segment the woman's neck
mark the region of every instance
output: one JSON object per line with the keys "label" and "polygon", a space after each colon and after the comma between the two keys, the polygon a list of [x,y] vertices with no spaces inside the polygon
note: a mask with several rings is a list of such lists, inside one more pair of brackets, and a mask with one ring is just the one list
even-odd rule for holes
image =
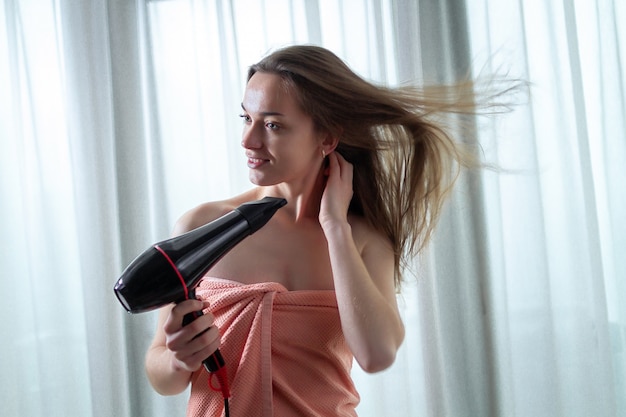
{"label": "woman's neck", "polygon": [[286,199],[289,203],[280,211],[285,214],[294,222],[306,221],[313,219],[317,220],[319,215],[320,203],[326,182],[326,178],[321,169],[316,176],[312,177],[298,184],[288,183],[282,183],[270,186],[263,186],[257,187],[257,197],[261,198],[266,196],[281,197]]}

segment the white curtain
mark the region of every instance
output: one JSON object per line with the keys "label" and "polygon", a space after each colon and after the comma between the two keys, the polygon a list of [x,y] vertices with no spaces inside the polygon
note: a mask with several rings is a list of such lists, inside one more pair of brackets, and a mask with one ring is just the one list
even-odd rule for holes
{"label": "white curtain", "polygon": [[470,172],[461,177],[429,249],[415,260],[417,278],[409,276],[399,298],[408,334],[394,367],[372,376],[355,369],[354,376],[361,394],[360,416],[626,416],[626,141],[626,4],[619,0],[464,0],[419,1],[367,0],[190,0],[144,1],[0,0],[0,416],[184,416],[186,396],[160,397],[151,390],[143,373],[143,356],[154,331],[155,314],[126,315],[111,290],[122,268],[151,243],[166,237],[176,218],[196,204],[232,195],[248,187],[241,149],[238,113],[247,67],[271,48],[305,42],[329,47],[366,78],[389,85],[412,81],[449,82],[468,72],[502,72],[531,81],[531,93],[513,113],[476,122],[486,160],[499,164],[501,171]]}

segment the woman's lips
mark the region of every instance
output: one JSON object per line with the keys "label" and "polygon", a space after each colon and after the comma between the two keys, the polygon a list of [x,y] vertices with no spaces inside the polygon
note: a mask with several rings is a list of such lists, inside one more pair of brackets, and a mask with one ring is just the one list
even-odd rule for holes
{"label": "woman's lips", "polygon": [[247,164],[248,168],[254,169],[259,167],[268,162],[268,160],[259,158],[248,157]]}

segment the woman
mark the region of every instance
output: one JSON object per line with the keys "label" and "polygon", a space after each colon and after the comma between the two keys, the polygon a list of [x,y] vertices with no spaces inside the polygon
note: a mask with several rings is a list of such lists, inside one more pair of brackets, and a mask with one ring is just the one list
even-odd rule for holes
{"label": "woman", "polygon": [[[376,372],[391,366],[405,334],[395,298],[401,275],[403,255],[413,254],[425,243],[453,177],[454,165],[466,161],[451,138],[428,118],[434,110],[463,110],[464,102],[429,101],[412,89],[389,89],[375,86],[361,79],[330,51],[314,46],[293,46],[276,51],[251,67],[242,104],[243,145],[254,189],[225,201],[206,203],[189,211],[175,224],[175,236],[208,223],[245,202],[273,195],[289,201],[263,228],[240,243],[211,269],[197,290],[198,300],[189,300],[161,310],[157,332],[146,357],[147,374],[154,388],[163,395],[178,394],[192,384],[188,415],[222,415],[221,396],[209,390],[201,362],[219,347],[227,364],[231,392],[230,407],[233,416],[276,415],[354,415],[358,397],[349,375],[353,357],[366,372]],[[184,315],[202,309],[206,314],[183,328]]]}

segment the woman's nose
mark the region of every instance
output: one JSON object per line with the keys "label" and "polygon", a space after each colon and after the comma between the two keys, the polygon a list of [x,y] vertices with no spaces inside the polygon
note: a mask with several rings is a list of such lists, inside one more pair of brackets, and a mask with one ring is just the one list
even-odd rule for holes
{"label": "woman's nose", "polygon": [[246,126],[243,131],[241,145],[243,148],[250,149],[257,149],[262,147],[262,141],[259,135],[255,131],[254,126]]}

